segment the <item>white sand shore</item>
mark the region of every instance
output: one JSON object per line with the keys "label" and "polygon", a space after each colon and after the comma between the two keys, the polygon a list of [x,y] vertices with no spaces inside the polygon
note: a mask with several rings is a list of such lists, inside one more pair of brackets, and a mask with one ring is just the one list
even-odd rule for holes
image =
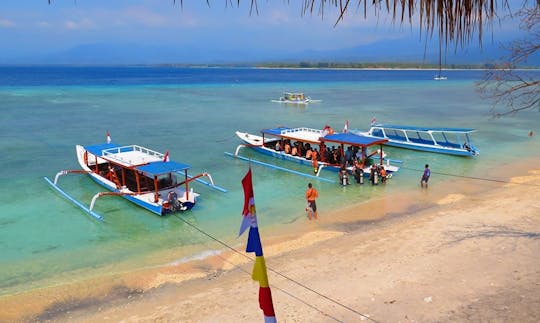
{"label": "white sand shore", "polygon": [[[488,321],[493,322],[540,322],[540,183],[540,171],[534,168],[540,160],[536,159],[513,169],[531,169],[514,175],[509,184],[493,183],[469,185],[465,179],[438,190],[435,183],[428,189],[374,201],[379,206],[360,205],[331,214],[321,211],[321,219],[316,223],[304,221],[305,233],[293,235],[290,231],[272,238],[261,228],[265,254],[278,322],[331,322],[335,321],[420,322]],[[84,289],[62,286],[57,289],[70,289],[70,297],[50,298],[58,292],[46,290],[0,300],[0,321],[29,319],[65,322],[262,322],[262,313],[258,307],[258,284],[250,279],[252,262],[243,256],[230,252],[207,260],[133,273],[118,279],[116,289],[111,289],[112,283],[95,284]]]}

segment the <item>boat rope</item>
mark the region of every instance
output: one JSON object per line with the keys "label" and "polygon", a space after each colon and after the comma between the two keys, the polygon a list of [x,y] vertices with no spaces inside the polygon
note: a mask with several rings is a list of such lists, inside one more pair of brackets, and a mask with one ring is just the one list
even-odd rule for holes
{"label": "boat rope", "polygon": [[[323,315],[332,319],[337,322],[343,323],[345,322],[323,311],[315,306],[311,304],[299,297],[289,292],[284,289],[279,287],[274,284],[271,285],[272,289],[278,290],[311,308],[315,310]],[[235,268],[251,276],[252,274],[253,273],[232,262],[219,254],[214,255],[219,258],[223,261],[231,265]],[[207,242],[204,244],[208,246]]]}
{"label": "boat rope", "polygon": [[[365,320],[366,319],[376,323],[379,322],[371,318],[367,315],[360,312],[330,297],[325,295],[294,279],[289,277],[274,269],[268,266],[266,268],[272,272],[293,283],[335,304],[351,312],[360,316]],[[203,230],[191,223],[190,223],[177,214],[173,214],[175,216],[186,224],[190,226],[204,235],[215,241],[228,249],[248,259],[253,262],[255,262],[254,258],[249,256],[226,243]],[[321,313],[340,322],[342,321],[333,317],[319,309],[316,309]],[[246,272],[250,275],[252,274],[242,269],[242,271]],[[285,293],[292,296],[292,294],[288,292]],[[275,287],[278,289],[284,291],[283,289]],[[294,296],[295,300],[299,297]],[[235,267],[240,268],[236,264]],[[276,286],[272,285],[274,287]]]}
{"label": "boat rope", "polygon": [[[508,184],[520,185],[529,186],[540,186],[540,184],[530,183],[518,183],[503,179],[489,178],[470,176],[440,172],[435,171],[431,170],[431,174],[436,174],[445,176],[461,178],[474,180],[485,181],[501,183]],[[421,173],[425,170],[423,169],[410,168],[402,166],[401,166],[400,169],[404,169]]]}

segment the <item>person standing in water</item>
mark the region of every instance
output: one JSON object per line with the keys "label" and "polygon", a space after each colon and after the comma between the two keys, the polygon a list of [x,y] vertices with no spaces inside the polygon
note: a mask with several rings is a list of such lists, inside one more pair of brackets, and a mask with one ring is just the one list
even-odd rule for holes
{"label": "person standing in water", "polygon": [[431,172],[427,163],[425,166],[425,167],[421,180],[421,187],[424,187],[424,183],[426,188],[428,187],[428,183]]}
{"label": "person standing in water", "polygon": [[314,188],[313,188],[311,183],[308,183],[308,188],[305,195],[306,197],[307,203],[307,207],[306,209],[308,213],[308,217],[310,221],[314,216],[314,219],[318,219],[318,216],[316,202],[316,198],[318,198],[318,191]]}

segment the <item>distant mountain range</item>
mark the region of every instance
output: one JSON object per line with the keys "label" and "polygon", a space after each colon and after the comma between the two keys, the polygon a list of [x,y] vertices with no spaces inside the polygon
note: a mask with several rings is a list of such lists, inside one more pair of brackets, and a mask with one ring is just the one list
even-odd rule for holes
{"label": "distant mountain range", "polygon": [[[0,64],[87,64],[91,65],[106,64],[248,64],[258,64],[266,62],[298,62],[302,61],[353,62],[365,63],[374,62],[414,63],[433,64],[438,64],[438,45],[434,43],[426,44],[422,42],[411,43],[411,39],[379,42],[361,46],[335,50],[313,50],[295,51],[288,49],[276,51],[240,48],[234,49],[216,49],[192,46],[183,48],[170,46],[151,46],[135,44],[119,44],[99,43],[80,45],[66,50],[45,54],[36,54],[14,57],[5,57],[0,54]],[[483,64],[493,62],[507,54],[495,44],[487,44],[481,49],[476,46],[463,49],[449,48],[444,56],[443,64],[448,66],[452,64]],[[526,65],[540,67],[540,55],[531,59]]]}

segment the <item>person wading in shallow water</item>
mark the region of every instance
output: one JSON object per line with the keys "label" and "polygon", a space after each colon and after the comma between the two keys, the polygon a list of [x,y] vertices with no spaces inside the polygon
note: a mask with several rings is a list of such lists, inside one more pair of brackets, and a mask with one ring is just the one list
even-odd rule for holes
{"label": "person wading in shallow water", "polygon": [[318,191],[314,188],[313,188],[311,183],[308,183],[308,188],[305,195],[306,197],[307,203],[306,212],[307,210],[309,220],[312,220],[312,216],[314,219],[318,219],[318,216],[316,202],[316,198],[318,198]]}
{"label": "person wading in shallow water", "polygon": [[424,183],[426,188],[428,187],[428,183],[431,172],[427,163],[425,166],[425,167],[421,180],[421,187],[424,187]]}

